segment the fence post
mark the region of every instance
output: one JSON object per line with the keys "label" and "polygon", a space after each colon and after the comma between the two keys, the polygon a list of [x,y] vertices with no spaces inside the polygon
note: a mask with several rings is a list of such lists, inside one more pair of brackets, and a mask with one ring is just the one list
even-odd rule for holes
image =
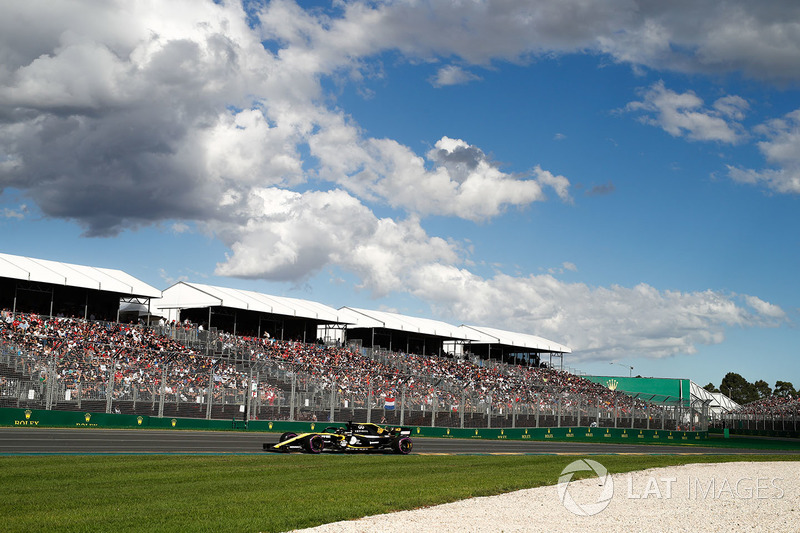
{"label": "fence post", "polygon": [[492,397],[491,393],[488,397],[487,416],[487,428],[491,428],[491,424],[492,404]]}
{"label": "fence post", "polygon": [[561,427],[562,404],[562,398],[560,394],[559,393],[559,397],[557,399],[557,427]]}
{"label": "fence post", "polygon": [[245,402],[245,414],[244,419],[245,423],[245,427],[247,427],[247,422],[249,422],[251,418],[253,390],[253,370],[251,365],[248,372],[248,379],[246,395]]}
{"label": "fence post", "polygon": [[329,420],[332,424],[335,420],[335,407],[336,391],[337,387],[336,385],[336,381],[333,381],[330,394],[330,413]]}
{"label": "fence post", "polygon": [[114,383],[114,364],[113,359],[108,371],[108,377],[106,387],[106,413],[111,413],[112,402],[112,398]]}
{"label": "fence post", "polygon": [[404,421],[405,401],[406,389],[406,385],[404,384],[402,388],[401,394],[400,411],[400,426],[404,425]]}
{"label": "fence post", "polygon": [[465,397],[466,395],[465,390],[462,389],[461,402],[459,408],[460,406],[460,428],[464,429],[464,415],[466,406],[465,405]]}
{"label": "fence post", "polygon": [[618,428],[618,396],[615,391],[614,396],[614,428]]}
{"label": "fence post", "polygon": [[295,411],[296,389],[296,372],[294,368],[293,369],[290,400],[289,421],[295,421]]}
{"label": "fence post", "polygon": [[159,407],[158,414],[158,418],[163,418],[165,394],[165,385],[166,365],[162,367],[160,389]]}
{"label": "fence post", "polygon": [[431,413],[431,427],[435,427],[435,420],[437,408],[438,399],[436,394],[435,391],[433,392],[431,403],[432,408]]}
{"label": "fence post", "polygon": [[207,390],[206,409],[206,419],[209,420],[211,419],[212,408],[213,396],[214,379],[214,374],[213,363],[209,373],[209,382]]}
{"label": "fence post", "polygon": [[581,398],[579,394],[577,404],[577,415],[576,426],[580,427],[581,417]]}
{"label": "fence post", "polygon": [[366,422],[369,423],[371,422],[371,409],[372,387],[372,380],[370,379],[367,398],[366,399],[366,403],[367,413]]}
{"label": "fence post", "polygon": [[517,405],[516,398],[512,398],[512,428],[516,428],[516,417]]}

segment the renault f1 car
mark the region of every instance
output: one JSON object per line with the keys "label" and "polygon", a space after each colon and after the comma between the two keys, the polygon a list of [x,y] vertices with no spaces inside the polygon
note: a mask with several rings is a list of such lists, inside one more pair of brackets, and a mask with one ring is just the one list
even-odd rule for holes
{"label": "renault f1 car", "polygon": [[298,434],[290,432],[283,433],[276,444],[265,443],[262,448],[267,451],[280,452],[303,452],[317,454],[324,451],[352,453],[357,452],[392,452],[398,454],[408,454],[413,446],[410,436],[411,432],[410,428],[400,427],[384,428],[372,423],[363,423],[355,424],[348,422],[346,427],[328,427],[322,432],[315,432]]}

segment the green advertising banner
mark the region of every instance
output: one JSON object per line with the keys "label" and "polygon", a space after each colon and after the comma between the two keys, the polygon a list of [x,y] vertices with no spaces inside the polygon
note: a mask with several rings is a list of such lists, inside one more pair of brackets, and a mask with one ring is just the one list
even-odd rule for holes
{"label": "green advertising banner", "polygon": [[[141,428],[187,430],[217,430],[283,433],[289,431],[297,433],[322,432],[328,427],[339,427],[343,424],[332,423],[252,420],[246,424],[241,420],[213,420],[186,418],[155,417],[136,415],[2,408],[0,412],[0,426],[35,427]],[[411,426],[412,437],[506,440],[559,440],[625,442],[692,442],[708,439],[708,432],[698,432],[617,428],[566,427],[556,428],[451,428],[420,426]]]}

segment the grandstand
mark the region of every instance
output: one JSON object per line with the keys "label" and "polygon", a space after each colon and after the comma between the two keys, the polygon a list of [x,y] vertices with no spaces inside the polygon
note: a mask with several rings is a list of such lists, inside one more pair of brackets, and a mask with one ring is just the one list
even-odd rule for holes
{"label": "grandstand", "polygon": [[[551,360],[572,352],[569,348],[540,337],[477,326],[455,326],[439,321],[349,307],[335,309],[315,302],[189,282],[178,282],[161,293],[121,272],[29,259],[2,257],[10,266],[6,276],[0,336],[0,406],[58,410],[88,410],[157,416],[291,420],[367,421],[453,427],[565,427],[587,426],[658,429],[705,429],[712,402],[693,393],[689,380],[680,380],[675,390],[660,395],[639,385],[610,387],[605,383],[558,370]],[[165,317],[158,324],[122,323],[110,310],[133,298]],[[35,283],[48,298],[16,298],[31,288],[25,283]],[[75,295],[83,295],[83,313],[56,313],[61,308],[75,311]],[[75,288],[79,292],[59,293],[58,283]],[[94,272],[96,285],[85,286]]]}
{"label": "grandstand", "polygon": [[161,297],[161,291],[119,270],[79,265],[0,253],[0,308],[10,309],[12,313],[19,309],[27,311],[33,310],[53,316],[72,316],[119,321],[120,302],[149,305],[151,299]]}

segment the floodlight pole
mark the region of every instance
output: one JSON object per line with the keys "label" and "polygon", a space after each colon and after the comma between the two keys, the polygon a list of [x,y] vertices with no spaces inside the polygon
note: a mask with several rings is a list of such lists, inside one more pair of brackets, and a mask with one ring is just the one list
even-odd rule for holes
{"label": "floodlight pole", "polygon": [[620,363],[612,362],[608,363],[611,365],[617,365],[625,367],[629,369],[629,377],[632,377],[632,371],[634,368],[633,366]]}

